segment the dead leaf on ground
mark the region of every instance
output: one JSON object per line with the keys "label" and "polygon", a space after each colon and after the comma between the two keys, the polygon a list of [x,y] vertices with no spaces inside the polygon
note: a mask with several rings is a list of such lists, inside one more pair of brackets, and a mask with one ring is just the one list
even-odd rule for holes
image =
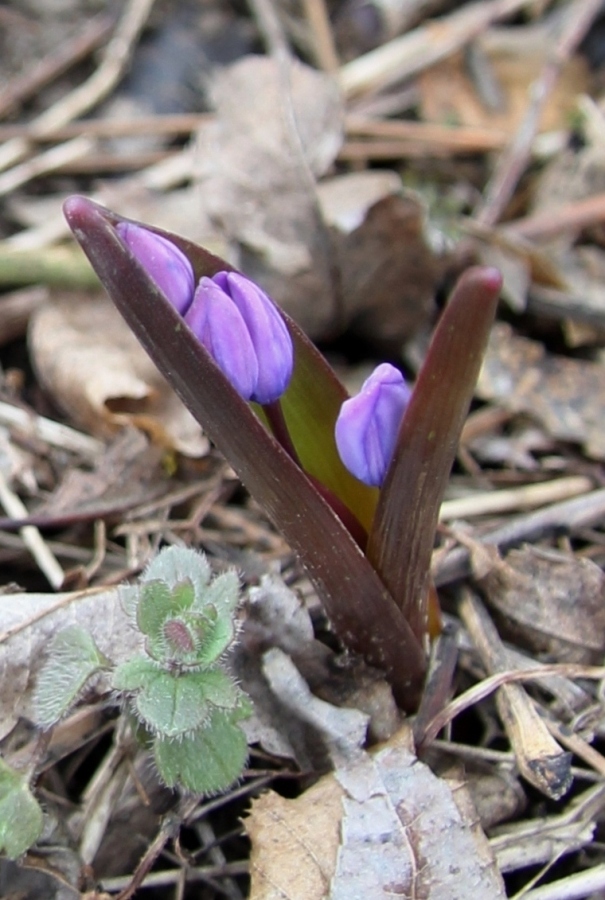
{"label": "dead leaf on ground", "polygon": [[375,900],[389,896],[421,897],[431,900],[461,900],[473,897],[505,898],[504,887],[485,837],[477,823],[476,814],[461,783],[439,778],[409,750],[407,729],[402,729],[374,755],[362,753],[295,800],[286,800],[272,792],[254,801],[245,825],[252,843],[251,868],[251,900],[312,900],[328,897],[332,900],[349,900],[353,897]]}
{"label": "dead leaf on ground", "polygon": [[197,423],[159,373],[108,298],[102,295],[92,297],[85,294],[63,293],[56,295],[34,315],[30,323],[29,342],[32,359],[41,383],[75,424],[95,435],[108,436],[124,425],[130,424],[143,429],[162,445],[190,456],[202,456],[208,451],[208,442]]}
{"label": "dead leaf on ground", "polygon": [[334,231],[335,257],[338,263],[344,319],[352,330],[394,353],[423,326],[427,326],[435,309],[435,293],[443,272],[444,263],[430,247],[426,235],[425,209],[419,198],[410,192],[385,196],[371,205],[359,226],[346,235]]}
{"label": "dead leaf on ground", "polygon": [[517,336],[508,324],[498,323],[493,329],[488,349],[478,382],[477,394],[481,399],[493,401],[514,413],[524,413],[541,423],[549,434],[560,440],[581,444],[589,456],[595,459],[605,459],[605,436],[603,430],[605,415],[605,366],[599,363],[549,354],[541,343]]}
{"label": "dead leaf on ground", "polygon": [[294,60],[283,67],[274,59],[251,55],[224,69],[214,79],[212,94],[216,110],[215,120],[200,130],[198,137],[202,203],[209,214],[217,221],[235,244],[238,267],[258,282],[311,334],[319,334],[334,317],[334,302],[327,229],[322,223],[315,192],[315,179],[326,172],[336,156],[342,140],[343,120],[342,102],[336,80]]}
{"label": "dead leaf on ground", "polygon": [[170,488],[171,482],[163,466],[162,451],[157,445],[151,444],[143,433],[133,428],[128,428],[118,434],[95,461],[91,470],[76,468],[68,469],[56,489],[36,511],[38,515],[55,516],[75,514],[91,509],[97,511],[116,509],[124,510],[139,503],[147,503]]}
{"label": "dead leaf on ground", "polygon": [[[552,51],[554,36],[553,21],[525,27],[492,27],[477,39],[474,52],[480,54],[479,64],[482,68],[473,80],[469,74],[468,55],[459,53],[426,70],[419,79],[423,118],[430,121],[449,122],[464,125],[497,129],[513,136],[527,111],[529,85],[538,78]],[[578,95],[586,92],[590,86],[586,63],[578,55],[566,61],[558,78],[540,123],[540,131],[566,128]],[[477,83],[483,88],[483,96],[478,92]],[[487,97],[487,85],[492,89]]]}
{"label": "dead leaf on ground", "polygon": [[32,593],[6,594],[0,598],[0,680],[3,686],[0,696],[0,740],[10,732],[21,715],[35,722],[32,694],[38,673],[47,656],[49,646],[55,634],[61,629],[76,625],[86,630],[92,635],[100,650],[114,662],[118,663],[132,656],[136,649],[137,638],[121,605],[117,589],[107,590],[92,589],[85,591],[62,594],[44,594]]}
{"label": "dead leaf on ground", "polygon": [[553,659],[571,663],[598,664],[605,648],[605,576],[601,568],[590,560],[568,555],[543,552],[528,544],[521,549],[512,551],[502,560],[495,549],[491,551],[493,564],[479,582],[487,600],[504,618],[507,626],[515,635],[517,643],[530,646],[534,652],[545,653]]}

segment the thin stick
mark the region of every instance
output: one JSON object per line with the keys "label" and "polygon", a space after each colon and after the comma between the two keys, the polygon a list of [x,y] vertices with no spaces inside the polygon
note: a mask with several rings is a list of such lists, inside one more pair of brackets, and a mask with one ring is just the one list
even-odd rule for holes
{"label": "thin stick", "polygon": [[554,677],[571,677],[601,681],[605,678],[605,667],[558,663],[544,664],[534,663],[530,668],[509,670],[489,676],[454,699],[445,707],[428,723],[421,736],[423,744],[429,742],[458,715],[490,696],[494,691],[506,684],[520,682],[520,683],[537,681]]}
{"label": "thin stick", "polygon": [[[521,685],[507,683],[499,688],[496,698],[498,713],[515,754],[520,771],[525,778],[547,796],[558,799],[568,790],[571,783],[571,754],[564,751],[554,739]],[[506,651],[482,601],[469,590],[464,590],[459,608],[460,615],[469,632],[481,659],[489,672],[494,674],[507,668]]]}
{"label": "thin stick", "polygon": [[474,215],[482,225],[494,225],[501,217],[529,160],[532,146],[542,115],[562,68],[583,38],[602,6],[601,0],[574,0],[569,5],[560,35],[539,76],[530,87],[530,101],[525,115],[512,142],[499,159],[494,174],[486,189],[484,199]]}
{"label": "thin stick", "polygon": [[580,200],[564,204],[555,209],[551,209],[509,222],[501,230],[506,235],[515,238],[523,238],[536,241],[547,240],[567,231],[576,231],[603,222],[605,218],[605,193],[600,193]]}
{"label": "thin stick", "polygon": [[302,0],[303,8],[313,36],[313,43],[316,60],[320,68],[329,73],[335,73],[340,65],[335,46],[333,34],[325,0]]}
{"label": "thin stick", "polygon": [[77,160],[87,156],[94,148],[93,142],[85,137],[78,137],[66,143],[60,144],[10,169],[0,176],[0,197],[10,193],[26,183],[40,176],[65,167]]}
{"label": "thin stick", "polygon": [[503,490],[482,492],[470,496],[443,502],[440,509],[440,520],[444,521],[534,508],[589,492],[593,487],[593,481],[585,476],[568,476],[570,477],[556,479],[552,481]]}
{"label": "thin stick", "polygon": [[99,440],[65,425],[39,415],[32,411],[0,401],[0,424],[16,427],[27,434],[32,435],[50,445],[74,453],[91,460],[98,459],[105,447],[104,443]]}
{"label": "thin stick", "polygon": [[348,96],[379,89],[413,76],[450,55],[475,38],[496,21],[508,17],[527,5],[527,0],[481,0],[469,4],[449,15],[440,18],[390,41],[341,67],[340,80],[343,91]]}
{"label": "thin stick", "polygon": [[[601,521],[605,516],[605,489],[599,489],[588,494],[558,503],[524,516],[516,517],[502,526],[481,536],[482,543],[505,549],[525,541],[535,540],[545,534],[560,529],[569,534],[576,529],[593,525]],[[470,555],[467,548],[458,547],[443,556],[438,550],[433,555],[432,573],[436,584],[440,586],[464,577],[470,573]]]}
{"label": "thin stick", "polygon": [[556,881],[534,889],[522,895],[522,900],[582,900],[582,898],[601,896],[605,888],[605,864],[599,864],[585,871],[578,872]]}
{"label": "thin stick", "polygon": [[[43,573],[54,590],[59,590],[64,582],[64,573],[58,561],[45,542],[38,529],[32,526],[26,526],[19,530],[24,543],[34,558],[38,566]],[[10,488],[3,474],[0,472],[0,502],[9,515],[22,518],[28,515],[28,511],[20,499]]]}
{"label": "thin stick", "polygon": [[[90,78],[69,94],[54,104],[31,123],[32,132],[39,137],[52,135],[55,130],[85,113],[110,93],[123,75],[130,60],[132,50],[149,16],[154,0],[130,0],[112,39],[107,46],[104,57],[100,65]],[[25,139],[16,139],[5,144],[0,150],[0,170],[8,168],[27,156],[30,149],[29,141]]]}
{"label": "thin stick", "polygon": [[52,136],[40,136],[33,132],[31,123],[19,123],[0,125],[0,141],[15,138],[26,138],[34,142],[42,142],[50,140],[63,141],[84,135],[88,137],[100,138],[125,137],[151,134],[156,135],[176,136],[194,132],[204,125],[214,121],[213,113],[187,113],[185,114],[147,115],[133,118],[103,119],[87,119],[70,122],[52,132]]}
{"label": "thin stick", "polygon": [[506,131],[478,126],[449,126],[431,122],[423,122],[408,120],[377,120],[351,114],[345,118],[345,131],[349,138],[359,136],[376,139],[384,138],[403,143],[432,144],[454,150],[458,149],[473,152],[485,152],[504,148],[509,139],[509,135]]}
{"label": "thin stick", "polygon": [[104,43],[109,36],[114,23],[108,16],[102,15],[93,18],[75,37],[63,40],[55,52],[46,56],[21,76],[13,79],[0,93],[0,116],[4,116],[30,97],[34,96],[46,85],[67,71]]}

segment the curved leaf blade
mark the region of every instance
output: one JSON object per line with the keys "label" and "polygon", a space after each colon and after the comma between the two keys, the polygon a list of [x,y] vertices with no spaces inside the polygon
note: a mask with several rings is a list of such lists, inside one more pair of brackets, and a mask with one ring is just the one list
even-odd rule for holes
{"label": "curved leaf blade", "polygon": [[436,328],[429,350],[416,382],[399,431],[395,453],[383,485],[366,553],[420,641],[427,634],[429,572],[439,509],[455,456],[462,427],[466,418],[496,310],[502,278],[496,269],[475,267],[467,270],[460,278]]}

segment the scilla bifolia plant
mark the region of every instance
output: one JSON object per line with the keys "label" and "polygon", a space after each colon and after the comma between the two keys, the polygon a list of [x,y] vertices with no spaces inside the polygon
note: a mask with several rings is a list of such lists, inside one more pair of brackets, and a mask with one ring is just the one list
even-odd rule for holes
{"label": "scilla bifolia plant", "polygon": [[112,689],[132,716],[135,730],[152,751],[161,778],[169,786],[179,785],[196,793],[213,793],[226,788],[241,775],[247,756],[246,737],[236,723],[250,714],[249,702],[224,667],[224,656],[235,638],[234,615],[240,593],[237,573],[231,570],[210,581],[210,568],[203,554],[184,548],[173,547],[162,550],[146,569],[138,584],[120,587],[120,599],[139,638],[132,643],[141,650],[115,667],[99,650],[86,630],[74,626],[58,633],[46,663],[40,673],[35,695],[38,723],[49,728],[69,710],[89,679],[101,670],[106,670]]}
{"label": "scilla bifolia plant", "polygon": [[387,673],[399,703],[406,709],[416,708],[425,676],[428,628],[429,566],[439,508],[482,359],[501,286],[500,274],[491,268],[473,268],[464,273],[442,315],[412,394],[390,368],[380,369],[365,387],[357,406],[343,406],[348,394],[318,351],[289,317],[277,310],[263,292],[221,260],[183,238],[126,220],[84,198],[75,196],[65,202],[65,216],[106,289],[143,346],[305,564],[334,627],[345,645]]}

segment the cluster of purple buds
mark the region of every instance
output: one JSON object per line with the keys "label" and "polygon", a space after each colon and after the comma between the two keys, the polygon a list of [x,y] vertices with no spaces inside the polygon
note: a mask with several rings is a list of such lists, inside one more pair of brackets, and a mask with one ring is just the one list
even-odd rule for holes
{"label": "cluster of purple buds", "polygon": [[400,425],[411,395],[411,391],[399,370],[386,363],[378,366],[363,384],[359,393],[343,403],[335,427],[335,438],[340,457],[347,469],[358,479],[368,485],[381,487],[394,453]]}
{"label": "cluster of purple buds", "polygon": [[158,287],[184,319],[233,386],[244,399],[266,404],[276,401],[287,388],[293,369],[293,345],[287,326],[275,305],[259,287],[239,273],[222,271],[211,277],[202,277],[196,287],[192,266],[182,251],[169,240],[139,225],[124,222],[117,225],[118,234]]}
{"label": "cluster of purple buds", "polygon": [[[293,345],[287,326],[275,305],[259,287],[239,273],[222,271],[211,277],[202,277],[196,286],[192,265],[183,252],[169,240],[139,225],[123,222],[117,225],[117,231],[133,255],[186,322],[232,385],[245,400],[268,404],[278,399],[287,388],[293,371]],[[335,426],[336,443],[342,462],[357,479],[373,487],[382,485],[393,455],[400,424],[411,394],[400,372],[388,363],[377,367],[356,396],[344,402]]]}

